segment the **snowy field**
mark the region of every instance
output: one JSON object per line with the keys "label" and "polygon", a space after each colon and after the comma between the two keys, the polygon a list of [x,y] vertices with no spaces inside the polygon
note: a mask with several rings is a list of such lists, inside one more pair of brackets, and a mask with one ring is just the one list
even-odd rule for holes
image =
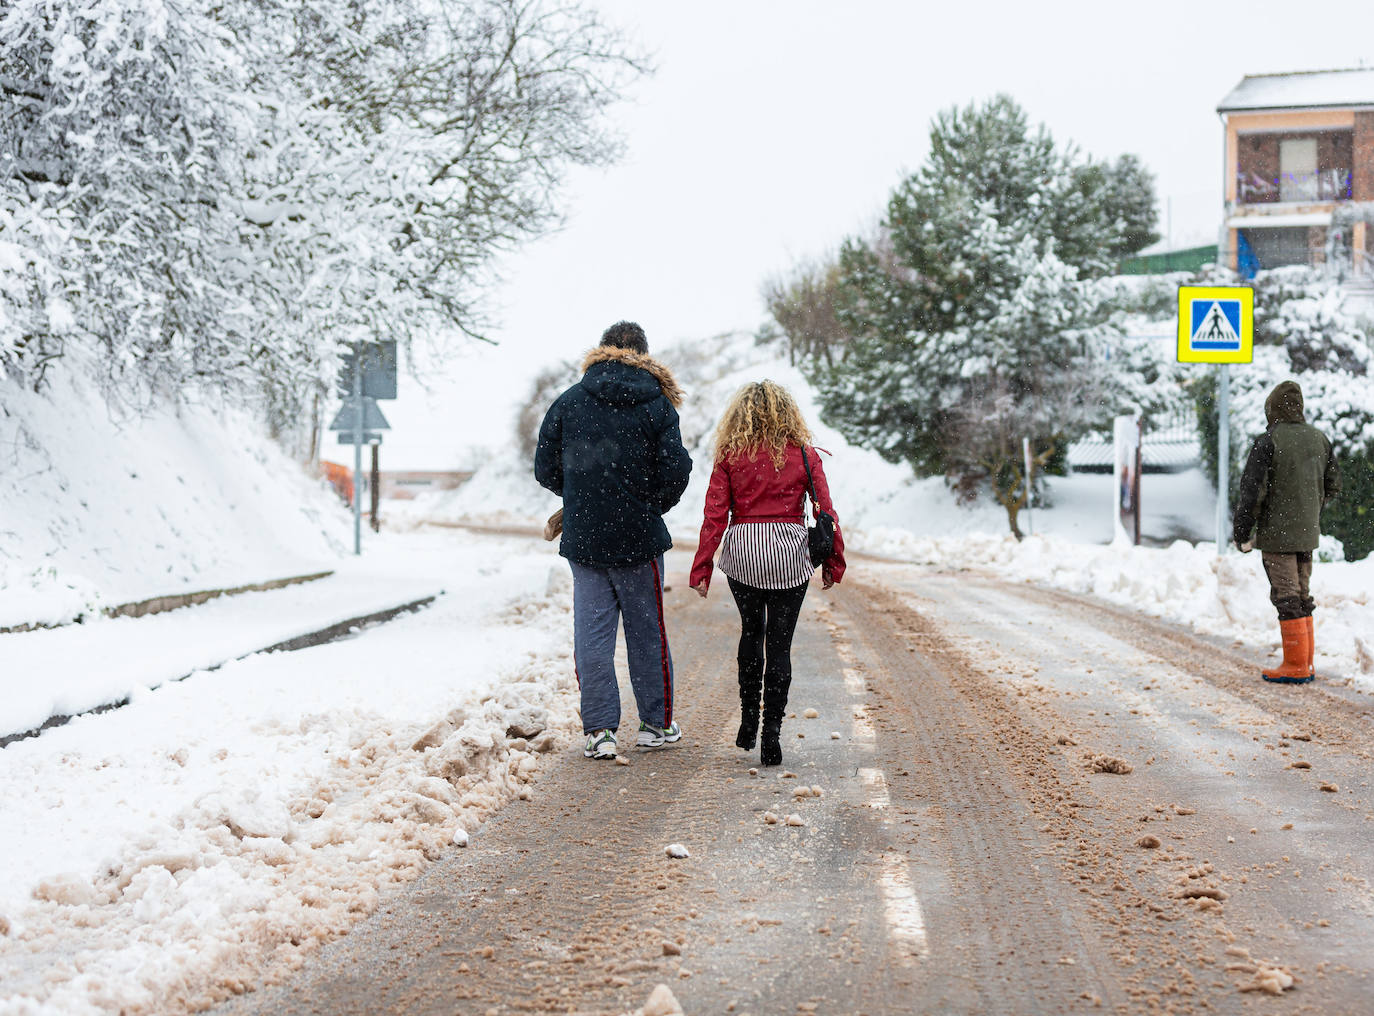
{"label": "snowy field", "polygon": [[414,877],[433,856],[525,787],[542,753],[570,741],[558,732],[577,729],[570,649],[569,580],[560,560],[543,544],[444,532],[378,540],[373,553],[399,580],[441,582],[449,592],[433,607],[352,639],[300,652],[257,656],[154,690],[138,691],[125,709],[84,718],[0,751],[0,1014],[167,1013],[205,1005],[272,969],[291,969],[317,940],[338,934],[373,909],[381,888]]}

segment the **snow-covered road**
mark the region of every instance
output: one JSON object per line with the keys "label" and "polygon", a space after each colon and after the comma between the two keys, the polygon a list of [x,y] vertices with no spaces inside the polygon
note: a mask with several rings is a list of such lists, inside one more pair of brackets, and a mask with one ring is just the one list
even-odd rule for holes
{"label": "snow-covered road", "polygon": [[[443,856],[416,885],[387,897],[379,913],[279,986],[229,1002],[219,1014],[542,1012],[628,1013],[667,983],[687,1013],[1028,1013],[1091,1011],[1249,1012],[1271,990],[1322,1012],[1360,1012],[1370,963],[1372,861],[1361,848],[1372,812],[1361,729],[1372,716],[1367,695],[1344,687],[1274,689],[1255,678],[1255,660],[1218,644],[1092,601],[977,577],[902,566],[862,565],[831,595],[814,589],[801,624],[783,770],[757,770],[757,755],[734,749],[733,610],[727,596],[702,603],[684,588],[669,596],[685,744],[612,767],[565,753],[541,775],[528,801],[509,805],[462,850]],[[687,846],[687,859],[665,857],[672,842]]]}
{"label": "snow-covered road", "polygon": [[[903,1012],[937,998],[946,1012],[1016,1012],[1025,999],[1055,1011],[1094,1004],[1243,1010],[1240,988],[1295,972],[1303,1001],[1346,1012],[1369,973],[1373,874],[1367,852],[1371,700],[1357,681],[1275,689],[1254,676],[1263,653],[1091,600],[971,571],[860,561],[832,594],[811,596],[799,646],[786,780],[732,747],[734,613],[725,595],[701,602],[678,580],[668,598],[687,744],[675,751],[590,770],[578,751],[567,570],[548,544],[511,535],[421,530],[380,543],[387,571],[449,590],[432,608],[330,646],[233,662],[0,751],[0,1013],[175,1013],[202,1008],[304,966],[280,991],[238,999],[230,1011],[438,1011],[462,994],[477,1008],[556,1005],[617,1014],[641,1005],[656,981],[670,981],[689,1011]],[[662,849],[676,839],[692,857],[669,862]],[[476,833],[467,852],[449,847],[459,833]],[[317,945],[354,930],[313,961]],[[687,566],[675,552],[669,580]]]}

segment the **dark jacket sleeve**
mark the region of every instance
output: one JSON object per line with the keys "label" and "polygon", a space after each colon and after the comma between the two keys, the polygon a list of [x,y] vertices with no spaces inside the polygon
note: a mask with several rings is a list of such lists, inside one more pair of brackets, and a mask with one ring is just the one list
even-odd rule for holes
{"label": "dark jacket sleeve", "polygon": [[662,514],[673,508],[680,500],[688,485],[692,466],[691,458],[681,439],[678,412],[664,398],[666,412],[658,434],[656,454],[659,480],[659,488],[654,507]]}
{"label": "dark jacket sleeve", "polygon": [[1233,512],[1233,540],[1237,546],[1251,539],[1269,486],[1269,476],[1274,450],[1273,438],[1267,432],[1257,437],[1249,453],[1241,477],[1237,499]]}
{"label": "dark jacket sleeve", "polygon": [[548,409],[541,425],[534,460],[534,472],[537,482],[559,496],[563,496],[564,477],[562,455],[562,397]]}
{"label": "dark jacket sleeve", "polygon": [[1327,461],[1323,479],[1323,508],[1339,496],[1341,489],[1341,476],[1339,464],[1328,439],[1327,444]]}

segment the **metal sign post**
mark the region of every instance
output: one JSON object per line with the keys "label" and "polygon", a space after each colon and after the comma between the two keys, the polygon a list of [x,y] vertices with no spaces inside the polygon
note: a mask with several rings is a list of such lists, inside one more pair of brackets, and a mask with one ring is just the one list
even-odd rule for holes
{"label": "metal sign post", "polygon": [[1229,541],[1229,364],[1253,362],[1253,319],[1254,293],[1251,287],[1179,287],[1178,322],[1178,363],[1209,363],[1219,365],[1216,545],[1218,555],[1224,554]]}
{"label": "metal sign post", "polygon": [[355,557],[361,553],[362,444],[362,438],[365,422],[364,418],[365,408],[362,395],[362,383],[363,369],[360,344],[355,344],[353,354],[353,377],[352,382],[354,457],[353,510]]}
{"label": "metal sign post", "polygon": [[1219,367],[1218,423],[1218,482],[1216,528],[1216,539],[1219,555],[1229,542],[1229,468],[1230,464],[1229,441],[1229,364],[1223,363]]}
{"label": "metal sign post", "polygon": [[1032,459],[1030,441],[1029,436],[1024,436],[1022,446],[1025,474],[1027,534],[1033,536],[1032,497],[1033,488],[1032,483]]}

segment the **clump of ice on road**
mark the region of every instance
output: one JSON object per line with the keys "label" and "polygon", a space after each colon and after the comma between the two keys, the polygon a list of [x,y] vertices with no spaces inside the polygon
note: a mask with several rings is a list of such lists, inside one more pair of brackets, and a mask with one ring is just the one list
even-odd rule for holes
{"label": "clump of ice on road", "polygon": [[1225,968],[1228,972],[1250,974],[1252,979],[1243,982],[1238,986],[1241,992],[1261,992],[1272,995],[1279,995],[1296,985],[1298,979],[1289,968],[1253,958],[1246,949],[1233,945],[1226,950],[1227,955],[1235,957],[1236,961],[1227,964]]}
{"label": "clump of ice on road", "polygon": [[666,984],[659,983],[653,990],[642,1008],[635,1010],[626,1016],[683,1016],[684,1011],[671,990]]}

